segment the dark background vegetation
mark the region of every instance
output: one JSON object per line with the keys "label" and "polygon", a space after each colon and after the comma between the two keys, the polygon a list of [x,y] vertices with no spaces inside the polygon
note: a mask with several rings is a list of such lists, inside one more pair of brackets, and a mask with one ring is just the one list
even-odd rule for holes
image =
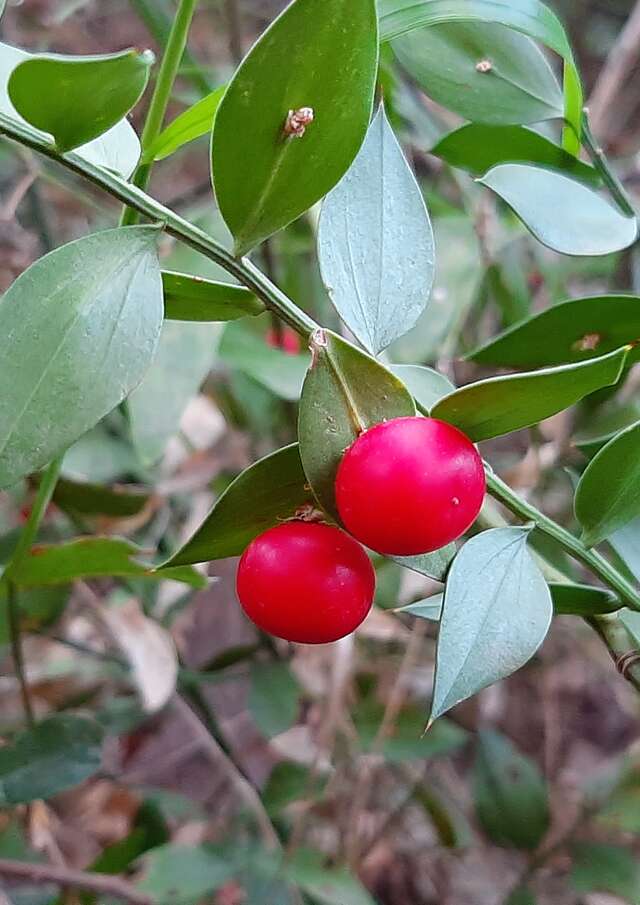
{"label": "dark background vegetation", "polygon": [[[323,854],[330,865],[347,859],[380,905],[498,905],[525,874],[540,905],[640,903],[640,760],[637,695],[616,672],[595,635],[579,620],[558,617],[541,652],[524,670],[456,709],[446,730],[420,741],[433,670],[433,632],[384,611],[431,592],[426,582],[387,563],[379,572],[378,608],[354,640],[322,648],[292,648],[257,636],[234,601],[234,561],[212,566],[217,582],[189,598],[173,588],[101,583],[74,592],[60,620],[36,626],[27,643],[29,673],[39,714],[75,706],[100,715],[111,727],[103,775],[49,804],[0,815],[0,857],[40,857],[71,867],[89,867],[106,847],[128,837],[143,801],[160,809],[169,842],[196,850],[205,841],[232,843],[252,837],[255,820],[272,822],[283,836]],[[419,116],[406,121],[399,103],[393,122],[409,150],[435,217],[439,257],[433,330],[416,330],[394,348],[396,358],[434,364],[463,382],[481,373],[457,361],[458,353],[526,314],[567,297],[638,286],[635,253],[596,261],[561,258],[518,234],[514,242],[499,240],[501,216],[472,193],[426,152],[436,132],[456,121],[412,95]],[[135,538],[141,545],[170,550],[201,520],[213,497],[249,462],[293,437],[295,405],[271,391],[281,383],[280,361],[261,361],[213,329],[200,353],[212,369],[199,396],[194,395],[157,466],[136,462],[124,423],[113,417],[104,432],[73,450],[65,471],[86,480],[134,484],[150,496],[143,510],[133,517],[92,519],[83,527]],[[0,145],[0,291],[45,250],[118,221],[118,207],[54,167],[6,144]],[[1,40],[30,49],[78,53],[105,52],[132,45],[157,47],[173,5],[167,0],[10,0],[0,26]],[[598,77],[634,4],[620,0],[569,0],[553,4],[568,25],[588,94],[597,83],[601,96],[593,124],[633,193],[640,179],[640,39],[623,81],[604,84]],[[227,79],[234,60],[285,4],[268,0],[239,0],[234,24],[232,4],[201,0],[171,115]],[[567,524],[571,520],[568,478],[560,466],[580,459],[567,445],[570,418],[589,426],[585,408],[490,445],[491,462],[517,489]],[[137,621],[142,609],[171,633],[181,656],[180,698],[151,718],[138,711],[128,677],[103,655],[108,645],[90,617],[90,595],[111,603],[127,598],[117,628],[138,638],[142,687],[159,688],[168,672],[153,640],[145,637]],[[150,190],[161,200],[219,232],[211,195],[205,139],[156,167]],[[314,261],[312,226],[305,219],[271,241],[267,267],[301,305],[329,319]],[[483,770],[477,732],[495,729],[537,765],[547,784],[552,822],[539,859],[510,844],[539,818],[540,789],[518,762]],[[235,880],[204,896],[185,893],[196,867],[182,855],[174,863],[166,901],[265,905],[264,891]],[[189,336],[177,336],[156,401],[147,399],[149,423],[159,420],[192,351]],[[0,497],[0,534],[18,525],[33,491],[25,484]],[[21,714],[8,656],[0,680],[0,725],[14,727]],[[52,537],[64,537],[83,528],[54,506],[46,519]],[[208,265],[165,242],[164,259],[175,269]],[[24,905],[56,899],[33,888],[14,898]],[[505,278],[499,284],[485,277],[488,254]],[[314,901],[358,905],[352,892]],[[497,813],[478,813],[478,801],[489,794]],[[632,402],[639,383],[633,374],[626,393]],[[140,130],[144,103],[133,118]],[[150,873],[143,860],[134,871]]]}

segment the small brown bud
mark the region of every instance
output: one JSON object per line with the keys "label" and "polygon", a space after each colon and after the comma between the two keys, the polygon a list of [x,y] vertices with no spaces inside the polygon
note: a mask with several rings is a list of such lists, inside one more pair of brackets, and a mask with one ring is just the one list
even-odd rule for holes
{"label": "small brown bud", "polygon": [[489,59],[485,59],[478,61],[475,68],[480,73],[487,73],[492,71],[493,65]]}
{"label": "small brown bud", "polygon": [[306,127],[312,123],[314,119],[314,110],[310,107],[303,107],[293,110],[289,110],[284,126],[284,132],[286,136],[301,138],[305,133]]}
{"label": "small brown bud", "polygon": [[586,334],[575,342],[572,347],[573,350],[583,352],[596,350],[601,341],[602,337],[599,333],[589,333]]}

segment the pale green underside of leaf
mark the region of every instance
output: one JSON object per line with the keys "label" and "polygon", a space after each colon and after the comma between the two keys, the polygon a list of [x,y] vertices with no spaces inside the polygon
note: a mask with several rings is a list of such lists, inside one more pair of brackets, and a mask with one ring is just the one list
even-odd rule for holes
{"label": "pale green underside of leaf", "polygon": [[369,129],[366,139],[348,172],[326,198],[322,206],[318,234],[318,255],[323,281],[333,303],[344,322],[370,352],[377,354],[413,326],[426,307],[434,278],[434,238],[428,214],[419,188],[381,106]]}
{"label": "pale green underside of leaf", "polygon": [[64,450],[122,401],[140,381],[154,355],[162,322],[162,287],[156,249],[158,230],[152,227],[127,227],[94,234],[61,247],[38,260],[15,281],[0,301],[0,334],[12,338],[0,348],[0,370],[5,382],[0,401],[0,487],[9,486],[22,476],[38,469]]}
{"label": "pale green underside of leaf", "polygon": [[468,541],[457,555],[448,574],[438,640],[436,672],[431,713],[432,721],[455,705],[487,686],[513,673],[531,658],[546,636],[553,612],[550,592],[541,571],[527,550],[528,528],[502,528],[486,531]]}
{"label": "pale green underside of leaf", "polygon": [[507,163],[495,167],[477,180],[498,194],[512,209],[534,236],[543,244],[559,253],[577,256],[593,256],[609,254],[627,248],[636,240],[638,228],[636,218],[625,216],[615,207],[589,187],[561,173],[552,170],[519,163]]}

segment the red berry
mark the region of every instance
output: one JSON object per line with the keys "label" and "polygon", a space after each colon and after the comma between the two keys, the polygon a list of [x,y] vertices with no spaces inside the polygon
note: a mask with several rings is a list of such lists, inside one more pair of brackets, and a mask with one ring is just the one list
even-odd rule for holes
{"label": "red berry", "polygon": [[403,417],[379,424],[360,435],[345,454],[339,466],[336,483],[336,498],[339,514],[347,530],[365,545],[378,552],[393,555],[413,555],[436,550],[461,536],[475,520],[483,502],[486,484],[482,460],[469,438],[455,427],[435,419],[419,417]]}
{"label": "red berry", "polygon": [[289,326],[284,326],[278,336],[274,328],[268,328],[266,335],[266,342],[270,347],[279,349],[287,354],[293,355],[300,353],[300,339],[297,333]]}
{"label": "red berry", "polygon": [[325,643],[334,641],[354,631],[362,622],[371,608],[375,589],[375,572],[365,551],[356,541],[339,529],[325,524],[293,520],[271,528],[253,540],[241,557],[237,577],[237,594],[247,616],[264,631],[286,640],[304,643]]}

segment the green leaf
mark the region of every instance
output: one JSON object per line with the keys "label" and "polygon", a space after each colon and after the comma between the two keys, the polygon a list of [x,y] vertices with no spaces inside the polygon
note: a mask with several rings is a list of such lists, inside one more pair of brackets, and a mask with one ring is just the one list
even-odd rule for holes
{"label": "green leaf", "polygon": [[292,516],[300,508],[312,504],[313,496],[307,487],[297,443],[275,452],[258,461],[235,479],[216,502],[206,519],[191,538],[162,566],[162,570],[168,567],[208,561],[240,555],[251,541],[265,530]]}
{"label": "green leaf", "polygon": [[345,868],[325,866],[323,858],[319,853],[306,849],[298,849],[286,868],[286,876],[296,884],[318,905],[375,905],[375,902],[359,880]]}
{"label": "green leaf", "polygon": [[82,145],[103,134],[125,116],[136,104],[145,90],[154,57],[150,51],[140,52],[133,48],[115,54],[102,56],[70,57],[52,54],[34,56],[19,64],[9,78],[8,91],[13,106],[26,121],[37,128],[52,135],[59,150],[67,151]]}
{"label": "green leaf", "polygon": [[60,478],[56,485],[53,496],[53,502],[65,511],[76,515],[89,516],[105,516],[111,518],[129,518],[140,513],[148,503],[150,499],[150,494],[142,492],[129,490],[123,487],[108,487],[100,484],[75,482],[65,478]]}
{"label": "green leaf", "polygon": [[568,175],[595,186],[600,185],[600,177],[593,167],[584,163],[539,133],[519,125],[491,125],[476,123],[469,123],[443,137],[429,152],[450,164],[479,176],[498,165],[511,162],[519,162],[535,164],[564,172]]}
{"label": "green leaf", "polygon": [[532,892],[526,887],[519,887],[513,891],[504,902],[503,905],[536,905],[536,900]]}
{"label": "green leaf", "polygon": [[566,149],[577,155],[580,147],[581,123],[583,102],[580,81],[569,42],[562,25],[556,14],[538,0],[380,0],[379,7],[381,40],[387,41],[420,27],[446,22],[487,22],[501,24],[529,36],[558,53],[564,61],[565,116],[574,133],[565,140]]}
{"label": "green leaf", "polygon": [[94,234],[65,245],[38,260],[14,282],[0,300],[0,336],[12,338],[0,348],[0,371],[6,378],[0,401],[0,487],[6,487],[50,461],[121,402],[140,381],[154,355],[162,323],[162,288],[156,249],[158,230],[153,227],[127,227]]}
{"label": "green leaf", "polygon": [[[547,366],[589,359],[616,350],[640,337],[640,296],[615,294],[574,299],[557,304],[517,324],[465,356],[478,363],[513,368]],[[640,358],[640,347],[630,350],[627,366]]]}
{"label": "green leaf", "polygon": [[596,891],[609,892],[622,897],[630,903],[636,903],[640,894],[640,871],[637,860],[633,852],[619,846],[607,844],[582,842],[574,845],[573,850],[574,862],[571,874],[571,884],[576,891],[584,893]]}
{"label": "green leaf", "polygon": [[549,590],[540,570],[527,549],[528,528],[510,527],[486,531],[474,537],[463,546],[452,564],[447,580],[438,640],[436,671],[430,722],[464,700],[491,684],[510,675],[522,666],[534,655],[546,636],[552,617],[552,603]]}
{"label": "green leaf", "polygon": [[228,324],[224,331],[219,349],[219,358],[230,367],[240,370],[280,398],[290,401],[297,401],[300,395],[304,378],[309,362],[308,354],[289,354],[268,345],[264,336],[258,333],[244,322]]}
{"label": "green leaf", "polygon": [[453,558],[455,557],[457,550],[455,543],[451,543],[431,553],[423,554],[407,557],[390,557],[393,561],[402,566],[418,573],[439,581],[443,581]]}
{"label": "green leaf", "polygon": [[635,578],[640,582],[640,517],[634,519],[623,527],[614,532],[608,539],[609,543],[624,562]]}
{"label": "green leaf", "polygon": [[418,408],[426,414],[430,412],[431,408],[440,400],[454,391],[455,387],[446,376],[426,366],[414,365],[389,365],[389,369],[403,382],[416,401]]}
{"label": "green leaf", "polygon": [[[387,761],[395,763],[404,762],[447,755],[463,746],[468,738],[467,732],[445,718],[439,722],[423,737],[424,716],[421,710],[413,706],[405,706],[399,713],[394,722],[393,731],[385,740],[379,752]],[[367,700],[359,705],[354,712],[353,717],[360,741],[365,751],[370,751],[384,715],[384,707],[373,700]]]}
{"label": "green leaf", "polygon": [[139,464],[130,445],[121,438],[110,433],[105,423],[103,421],[85,434],[69,448],[64,457],[62,473],[73,480],[89,480],[96,483],[107,483],[115,481],[131,473],[135,474]]}
{"label": "green leaf", "polygon": [[127,540],[119,538],[94,536],[72,540],[66,543],[34,546],[12,577],[19,586],[44,586],[68,583],[79,578],[92,578],[118,576],[147,578],[157,580],[170,579],[183,582],[197,588],[207,587],[207,579],[194,569],[188,568],[172,569],[159,572],[149,565],[145,565],[132,558],[144,556],[146,551]]}
{"label": "green leaf", "polygon": [[569,407],[596,390],[617,383],[624,368],[628,346],[596,359],[527,373],[501,376],[479,381],[457,390],[437,403],[432,412],[432,416],[453,424],[463,431],[475,442],[502,435],[537,423]]}
{"label": "green leaf", "polygon": [[397,609],[395,612],[411,615],[431,621],[438,622],[441,617],[444,594],[438,593],[422,600],[417,601]]}
{"label": "green leaf", "polygon": [[[90,865],[88,869],[91,872],[111,875],[124,873],[129,866],[144,853],[166,843],[168,839],[168,827],[158,806],[150,801],[143,801],[136,814],[129,835],[107,846]],[[79,893],[79,905],[97,905],[98,901],[96,894]],[[63,899],[57,899],[53,905],[65,905]]]}
{"label": "green leaf", "polygon": [[[322,198],[346,172],[363,142],[370,120],[378,58],[378,39],[375,0],[314,0],[294,0],[258,40],[233,77],[217,111],[213,133],[213,181],[220,209],[235,240],[235,254],[239,256],[270,235],[288,224]],[[285,134],[288,111],[311,107],[314,119],[301,137]]]}
{"label": "green leaf", "polygon": [[354,442],[361,431],[386,419],[415,414],[415,405],[404,385],[391,372],[338,336],[328,331],[318,330],[312,339],[312,362],[304,382],[299,410],[298,432],[302,464],[308,480],[322,507],[332,515],[336,515],[334,488],[336,472],[345,450]]}
{"label": "green leaf", "polygon": [[328,293],[341,318],[366,349],[376,355],[413,326],[427,305],[434,277],[434,236],[420,189],[397,141],[381,104],[369,130],[366,139],[350,169],[323,202],[318,230],[318,254],[322,278]]}
{"label": "green leaf", "polygon": [[171,320],[204,322],[215,321],[228,321],[247,315],[257,315],[265,311],[265,307],[250,290],[238,285],[217,282],[193,275],[162,271],[165,311],[165,317]]}
{"label": "green leaf", "polygon": [[0,749],[0,797],[6,805],[31,802],[37,799],[47,799],[86,780],[101,768],[102,728],[92,720],[71,715],[61,714],[44,719],[34,727],[19,734],[11,744]]}
{"label": "green leaf", "polygon": [[[26,632],[38,631],[56,622],[63,612],[69,600],[70,590],[68,586],[64,585],[56,587],[40,588],[18,588],[16,593],[21,629]],[[6,584],[0,582],[0,644],[8,644],[11,638],[8,616],[8,606]]]}
{"label": "green leaf", "polygon": [[[553,601],[554,615],[572,615],[589,616],[618,611],[622,605],[613,592],[592,586],[570,583],[549,583],[549,590]],[[444,594],[435,594],[428,598],[413,603],[398,609],[394,612],[407,614],[437,622],[441,617]]]}
{"label": "green leaf", "polygon": [[571,583],[551,583],[549,586],[552,596],[555,615],[578,615],[587,617],[605,613],[611,613],[620,609],[623,605],[617,598],[614,593],[608,590],[587,585]]}
{"label": "green leaf", "polygon": [[133,444],[143,465],[150,466],[162,457],[169,439],[179,431],[181,418],[190,400],[194,397],[213,366],[221,328],[217,323],[206,324],[170,321],[164,321],[156,355],[142,381],[128,398],[128,414]]}
{"label": "green leaf", "polygon": [[260,731],[269,738],[284,732],[292,726],[298,713],[301,690],[288,664],[283,662],[253,664],[251,671],[251,685],[249,693],[248,707],[252,717]]}
{"label": "green leaf", "polygon": [[157,905],[193,905],[214,892],[226,883],[234,873],[234,865],[208,845],[190,846],[169,843],[153,850],[146,855],[144,861],[144,875],[137,885],[140,890],[153,898]]}
{"label": "green leaf", "polygon": [[186,144],[202,136],[211,132],[218,107],[227,87],[222,85],[190,107],[174,119],[157,137],[144,154],[144,162],[150,162],[164,159]]}
{"label": "green leaf", "polygon": [[[584,423],[574,435],[573,442],[586,456],[591,457],[597,452],[613,437],[622,430],[634,424],[640,420],[640,401],[635,400],[622,404],[614,397],[609,404],[600,405],[593,411],[583,412]],[[627,360],[633,356],[635,348]]]}
{"label": "green leaf", "polygon": [[[77,148],[75,152],[84,159],[99,166],[115,171],[126,179],[130,177],[137,165],[140,155],[140,143],[133,128],[127,119],[123,118],[106,132],[92,141]],[[22,123],[27,123],[15,109],[9,97],[8,90],[9,77],[18,64],[33,58],[33,55],[12,46],[0,43],[0,112]]]}
{"label": "green leaf", "polygon": [[547,785],[535,763],[518,752],[505,737],[494,731],[481,731],[478,736],[478,748],[474,771],[474,794],[476,813],[485,832],[494,844],[508,848],[513,847],[530,851],[536,849],[549,827],[550,821]]}
{"label": "green leaf", "polygon": [[575,499],[575,513],[583,529],[582,541],[589,547],[599,543],[640,515],[640,421],[617,434],[599,451],[586,468],[578,484]]}
{"label": "green leaf", "polygon": [[605,255],[626,248],[636,240],[638,228],[636,218],[624,216],[615,207],[589,187],[556,171],[518,163],[507,163],[493,168],[477,181],[491,189],[506,202],[529,230],[541,243],[562,254],[581,256]]}
{"label": "green leaf", "polygon": [[413,31],[393,41],[393,49],[401,64],[433,100],[470,121],[498,125],[530,123],[563,117],[563,96],[553,71],[543,53],[529,37],[498,24],[490,23],[453,21]]}
{"label": "green leaf", "polygon": [[277,816],[290,804],[301,799],[307,799],[311,790],[310,773],[308,768],[294,762],[283,761],[275,765],[263,790],[261,795],[263,803],[268,813],[273,816]]}

